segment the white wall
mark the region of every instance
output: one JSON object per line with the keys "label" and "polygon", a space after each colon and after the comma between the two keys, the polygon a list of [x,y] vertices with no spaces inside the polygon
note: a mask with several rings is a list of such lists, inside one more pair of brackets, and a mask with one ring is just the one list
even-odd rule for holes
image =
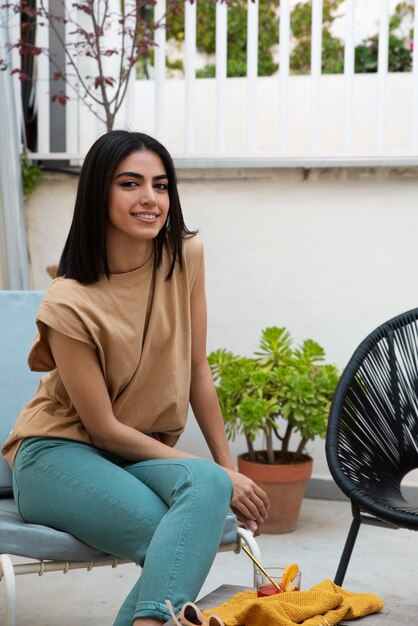
{"label": "white wall", "polygon": [[[418,171],[405,171],[394,174],[384,170],[370,171],[324,171],[274,170],[256,173],[254,177],[243,171],[200,172],[180,172],[180,190],[187,226],[200,229],[205,242],[208,304],[209,310],[208,351],[221,346],[248,355],[256,348],[261,329],[269,325],[287,325],[296,341],[311,337],[324,346],[328,359],[343,367],[360,341],[379,324],[402,311],[418,306],[417,266],[418,262]],[[32,266],[32,279],[34,288],[47,288],[49,281],[45,266],[57,262],[69,225],[77,178],[48,174],[27,204],[27,215]],[[314,474],[318,477],[329,477],[324,454],[324,443],[320,440],[309,448],[315,459]],[[203,443],[191,418],[182,445],[197,453],[204,453]],[[242,439],[233,445],[234,454],[245,450]]]}

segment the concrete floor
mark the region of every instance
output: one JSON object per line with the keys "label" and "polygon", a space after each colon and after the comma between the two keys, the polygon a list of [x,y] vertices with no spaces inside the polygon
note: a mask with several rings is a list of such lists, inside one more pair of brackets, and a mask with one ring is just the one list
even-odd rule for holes
{"label": "concrete floor", "polygon": [[[111,626],[118,607],[140,573],[139,568],[133,565],[123,565],[113,570],[109,568],[96,569],[92,572],[78,571],[67,573],[49,573],[41,577],[34,575],[20,576],[17,582],[18,606],[17,626]],[[294,533],[283,535],[263,535],[257,539],[262,552],[262,560],[265,565],[281,565],[297,561],[302,571],[302,587],[306,589],[326,578],[333,578],[351,520],[351,512],[349,503],[304,499],[298,528]],[[365,525],[360,531],[344,584],[345,588],[354,591],[367,591],[378,594],[385,600],[394,600],[417,606],[417,619],[414,623],[418,625],[418,581],[415,568],[418,560],[418,536],[410,531],[382,529]],[[222,584],[252,585],[252,565],[246,554],[219,553],[202,590],[201,595],[208,593]],[[0,624],[4,623],[5,586],[0,583]]]}

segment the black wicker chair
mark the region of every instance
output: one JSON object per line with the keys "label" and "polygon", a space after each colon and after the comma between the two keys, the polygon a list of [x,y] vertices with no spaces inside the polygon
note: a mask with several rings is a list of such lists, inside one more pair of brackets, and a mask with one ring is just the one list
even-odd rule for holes
{"label": "black wicker chair", "polygon": [[418,529],[418,508],[406,500],[401,490],[401,481],[407,473],[418,467],[418,308],[395,317],[379,327],[366,338],[356,350],[343,373],[336,390],[330,412],[326,442],[327,461],[332,475],[338,486],[351,500],[353,519],[335,577],[335,584],[342,584],[361,523],[394,528]]}

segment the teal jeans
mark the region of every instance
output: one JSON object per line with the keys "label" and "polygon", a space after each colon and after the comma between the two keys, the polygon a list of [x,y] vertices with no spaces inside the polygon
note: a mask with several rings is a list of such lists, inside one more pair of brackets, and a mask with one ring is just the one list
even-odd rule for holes
{"label": "teal jeans", "polygon": [[35,437],[24,440],[17,454],[13,470],[14,493],[15,501],[24,520],[49,526],[70,533],[86,543],[100,550],[138,563],[143,569],[140,577],[117,614],[114,626],[132,626],[133,619],[149,617],[166,622],[170,617],[164,601],[168,598],[178,612],[186,601],[195,599],[209,571],[219,546],[232,494],[232,483],[226,472],[215,463],[202,459],[151,460],[133,463],[89,445],[61,439]]}

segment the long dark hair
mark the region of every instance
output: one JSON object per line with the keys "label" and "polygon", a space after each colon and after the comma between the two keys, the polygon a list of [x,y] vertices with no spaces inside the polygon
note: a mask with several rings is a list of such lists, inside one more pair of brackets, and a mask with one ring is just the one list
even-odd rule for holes
{"label": "long dark hair", "polygon": [[85,284],[95,283],[103,276],[110,277],[106,246],[106,231],[108,216],[108,202],[109,190],[113,174],[119,163],[135,151],[149,150],[158,155],[163,163],[168,177],[169,211],[166,222],[154,241],[155,251],[155,266],[160,267],[164,245],[168,245],[171,252],[172,262],[166,278],[170,280],[177,261],[182,269],[182,247],[183,239],[194,235],[197,231],[190,231],[185,227],[177,186],[177,180],[173,160],[165,147],[155,139],[143,133],[117,130],[102,135],[88,151],[81,170],[72,223],[61,257],[58,269],[58,276],[74,279]]}

